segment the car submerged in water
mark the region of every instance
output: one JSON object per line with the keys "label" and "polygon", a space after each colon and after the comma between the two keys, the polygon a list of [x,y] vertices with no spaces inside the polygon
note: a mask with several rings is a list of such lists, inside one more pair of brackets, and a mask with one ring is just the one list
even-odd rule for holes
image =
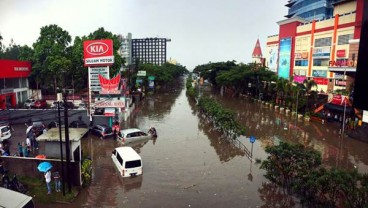
{"label": "car submerged in water", "polygon": [[126,129],[120,130],[117,136],[117,139],[122,142],[126,144],[127,143],[135,142],[138,141],[152,138],[153,137],[152,134],[143,132],[143,131],[137,128],[129,128],[131,129]]}

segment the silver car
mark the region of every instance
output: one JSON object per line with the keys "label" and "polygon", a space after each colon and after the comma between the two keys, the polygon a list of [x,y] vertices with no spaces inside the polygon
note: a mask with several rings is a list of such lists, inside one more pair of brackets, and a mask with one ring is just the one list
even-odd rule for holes
{"label": "silver car", "polygon": [[117,139],[124,143],[128,143],[137,141],[147,139],[149,139],[153,137],[149,134],[144,132],[139,129],[135,128],[129,128],[131,129],[126,129],[120,130],[119,134],[118,132],[118,137]]}

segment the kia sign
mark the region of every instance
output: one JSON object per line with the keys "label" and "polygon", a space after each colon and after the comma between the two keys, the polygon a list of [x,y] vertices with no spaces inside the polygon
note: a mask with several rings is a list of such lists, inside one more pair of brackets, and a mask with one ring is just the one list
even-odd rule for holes
{"label": "kia sign", "polygon": [[114,63],[113,48],[113,42],[110,38],[105,40],[90,40],[84,41],[83,46],[84,44],[84,66],[104,66],[111,65]]}

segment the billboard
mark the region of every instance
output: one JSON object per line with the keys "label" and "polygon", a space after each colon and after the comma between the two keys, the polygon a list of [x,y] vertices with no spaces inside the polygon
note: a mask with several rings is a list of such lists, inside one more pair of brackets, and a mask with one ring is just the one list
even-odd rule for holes
{"label": "billboard", "polygon": [[100,94],[120,94],[120,90],[118,89],[120,82],[121,77],[120,74],[117,74],[114,78],[110,79],[104,77],[103,75],[99,74],[98,73],[99,82],[100,80],[100,85],[101,89]]}
{"label": "billboard", "polygon": [[84,66],[103,66],[112,65],[114,62],[113,47],[113,41],[110,39],[106,39],[104,40],[88,40],[83,42],[84,54]]}
{"label": "billboard", "polygon": [[275,72],[277,71],[277,64],[278,50],[278,46],[275,46],[271,47],[266,48],[268,49],[267,54],[267,65],[270,71]]}
{"label": "billboard", "polygon": [[279,61],[278,62],[278,77],[281,78],[289,79],[290,66],[291,52],[291,38],[280,39]]}

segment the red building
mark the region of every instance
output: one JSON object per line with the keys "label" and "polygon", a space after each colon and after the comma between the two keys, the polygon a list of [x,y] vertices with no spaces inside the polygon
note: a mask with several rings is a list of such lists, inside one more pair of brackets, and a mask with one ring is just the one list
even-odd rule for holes
{"label": "red building", "polygon": [[20,104],[24,102],[28,99],[28,91],[29,87],[28,78],[31,72],[31,62],[27,61],[7,60],[0,60],[0,109],[15,108],[17,104]]}

